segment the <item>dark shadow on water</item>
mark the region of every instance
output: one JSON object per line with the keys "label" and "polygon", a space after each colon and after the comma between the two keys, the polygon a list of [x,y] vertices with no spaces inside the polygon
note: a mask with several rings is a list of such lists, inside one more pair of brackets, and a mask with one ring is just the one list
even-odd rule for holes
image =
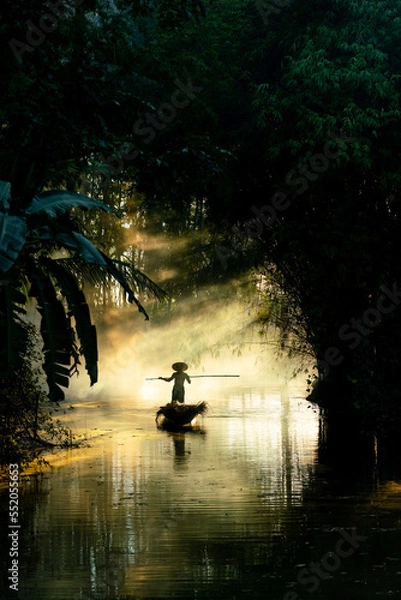
{"label": "dark shadow on water", "polygon": [[345,476],[350,475],[358,478],[401,479],[401,432],[384,435],[375,435],[360,431],[359,423],[351,418],[349,414],[345,413],[326,414],[321,416],[319,424],[318,457],[319,464],[328,466],[342,471]]}
{"label": "dark shadow on water", "polygon": [[365,434],[359,432],[357,426],[346,413],[326,414],[321,415],[319,425],[318,460],[320,464],[342,469],[345,473],[350,471],[361,472],[370,472],[376,465],[376,442],[373,436]]}
{"label": "dark shadow on water", "polygon": [[185,442],[194,435],[200,435],[202,436],[207,435],[205,429],[199,426],[195,425],[180,428],[164,429],[172,440],[174,449],[175,466],[182,466],[187,463],[188,459],[192,453],[192,451]]}

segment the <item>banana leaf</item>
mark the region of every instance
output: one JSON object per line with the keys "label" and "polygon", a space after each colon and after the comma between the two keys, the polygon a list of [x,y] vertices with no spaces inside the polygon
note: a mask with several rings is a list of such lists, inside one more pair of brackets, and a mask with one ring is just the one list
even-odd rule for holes
{"label": "banana leaf", "polygon": [[52,191],[42,192],[34,196],[30,206],[26,209],[26,214],[30,215],[40,212],[45,212],[51,218],[55,218],[69,211],[74,207],[78,207],[84,210],[95,208],[100,208],[106,212],[113,212],[117,214],[115,210],[103,203],[78,193],[66,191]]}
{"label": "banana leaf", "polygon": [[79,362],[79,357],[74,339],[74,332],[71,326],[70,319],[66,313],[62,301],[58,299],[51,278],[33,263],[29,272],[29,278],[31,282],[30,296],[35,297],[37,301],[37,307],[42,317],[40,329],[44,344],[43,349],[44,359],[43,368],[45,372],[49,389],[49,399],[55,402],[63,400],[65,396],[60,386],[68,388],[71,371],[76,369]]}
{"label": "banana leaf", "polygon": [[2,212],[6,212],[8,211],[10,206],[9,202],[11,195],[11,186],[10,182],[0,181],[0,211]]}
{"label": "banana leaf", "polygon": [[90,379],[91,385],[97,382],[98,376],[98,357],[96,328],[91,322],[90,311],[83,292],[79,287],[74,276],[69,273],[64,267],[66,260],[61,263],[57,261],[44,258],[40,261],[46,268],[47,272],[53,276],[62,294],[66,299],[70,313],[68,314],[74,318],[76,333],[80,342],[79,353],[84,356],[86,369]]}
{"label": "banana leaf", "polygon": [[14,264],[19,255],[19,254],[25,243],[26,237],[26,223],[25,219],[17,216],[11,216],[0,212],[0,271],[7,272]]}
{"label": "banana leaf", "polygon": [[106,269],[107,265],[102,254],[93,243],[81,234],[74,231],[69,232],[61,231],[54,231],[50,226],[44,226],[37,229],[33,229],[30,234],[30,240],[35,239],[42,242],[46,240],[53,242],[70,250],[77,253],[88,263],[92,263],[100,266]]}
{"label": "banana leaf", "polygon": [[10,281],[7,286],[0,286],[0,377],[9,377],[11,373],[22,367],[24,362],[24,353],[28,338],[27,332],[21,319],[21,315],[25,314],[25,310],[21,305],[26,304],[26,298]]}

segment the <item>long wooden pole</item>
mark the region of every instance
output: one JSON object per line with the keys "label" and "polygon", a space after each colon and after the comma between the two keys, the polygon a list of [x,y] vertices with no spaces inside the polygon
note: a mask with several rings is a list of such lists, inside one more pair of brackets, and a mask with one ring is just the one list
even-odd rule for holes
{"label": "long wooden pole", "polygon": [[190,375],[190,377],[194,378],[207,377],[240,377],[240,375]]}
{"label": "long wooden pole", "polygon": [[[190,378],[196,378],[211,377],[215,377],[219,378],[224,377],[240,377],[240,375],[227,375],[223,374],[225,375],[190,375]],[[158,380],[159,378],[160,377],[156,377],[152,378],[145,378],[145,380]]]}

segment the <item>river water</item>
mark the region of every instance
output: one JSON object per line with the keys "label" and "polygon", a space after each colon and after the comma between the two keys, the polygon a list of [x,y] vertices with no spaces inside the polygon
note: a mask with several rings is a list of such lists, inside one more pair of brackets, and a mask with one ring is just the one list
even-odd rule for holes
{"label": "river water", "polygon": [[[361,465],[342,447],[343,461],[333,463],[322,450],[322,426],[318,412],[303,399],[297,389],[273,384],[267,389],[226,387],[216,398],[209,393],[209,412],[187,433],[171,433],[157,429],[154,418],[160,400],[138,395],[137,399],[117,398],[85,399],[66,408],[63,421],[89,440],[89,445],[47,455],[52,467],[44,469],[43,475],[22,477],[19,488],[19,592],[10,591],[4,578],[1,599],[42,600],[225,599],[312,600],[401,598],[401,480],[392,473],[383,476],[375,459]],[[8,496],[4,490],[0,495],[2,514],[2,574],[10,567],[7,527]]]}

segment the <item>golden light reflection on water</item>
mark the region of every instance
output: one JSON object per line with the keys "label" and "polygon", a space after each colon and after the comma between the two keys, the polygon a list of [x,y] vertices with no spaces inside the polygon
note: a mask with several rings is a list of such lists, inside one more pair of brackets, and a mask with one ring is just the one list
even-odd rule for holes
{"label": "golden light reflection on water", "polygon": [[242,544],[257,546],[280,534],[287,520],[288,509],[301,503],[303,485],[308,479],[316,448],[317,419],[303,401],[289,396],[285,389],[267,393],[242,390],[210,402],[210,411],[192,432],[176,434],[157,430],[154,420],[156,403],[144,389],[139,400],[111,398],[103,402],[84,401],[74,404],[61,417],[73,430],[87,436],[91,447],[61,451],[47,457],[53,468],[46,473],[33,505],[26,494],[28,518],[21,598],[117,598],[119,594],[131,598],[159,598],[182,597],[196,586],[207,586],[214,578],[235,579],[243,550],[233,554],[233,547]]}
{"label": "golden light reflection on water", "polygon": [[[20,600],[155,599],[185,598],[196,600],[263,598],[275,588],[272,598],[283,599],[290,584],[294,565],[306,561],[310,551],[318,557],[327,550],[312,550],[321,543],[316,536],[328,537],[327,548],[331,548],[336,530],[355,521],[361,528],[362,517],[354,510],[355,497],[348,493],[346,507],[337,501],[338,515],[331,515],[332,501],[327,494],[328,481],[316,477],[321,471],[316,462],[319,420],[317,415],[299,395],[299,391],[282,386],[270,386],[266,391],[243,387],[209,397],[209,411],[192,431],[171,433],[157,429],[154,419],[161,398],[143,391],[137,398],[108,398],[101,401],[83,400],[62,409],[61,419],[76,432],[87,435],[89,447],[59,451],[48,457],[53,469],[46,470],[42,480],[31,477],[21,490],[21,509],[23,516],[21,540]],[[399,484],[384,485],[375,501],[394,510],[399,508]],[[322,587],[316,598],[331,598]],[[369,501],[364,499],[362,504],[365,511]],[[340,520],[346,508],[346,521]],[[325,498],[319,507],[318,497]]]}

